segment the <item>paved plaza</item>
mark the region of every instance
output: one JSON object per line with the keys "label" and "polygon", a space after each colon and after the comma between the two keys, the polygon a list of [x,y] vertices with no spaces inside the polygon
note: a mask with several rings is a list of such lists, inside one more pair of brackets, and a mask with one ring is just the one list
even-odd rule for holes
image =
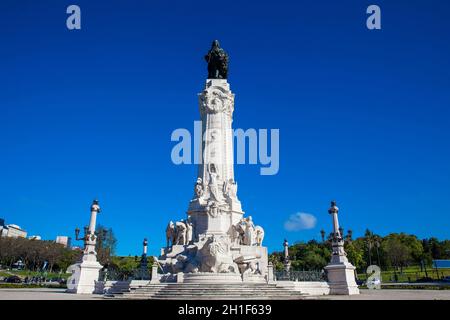
{"label": "paved plaza", "polygon": [[40,288],[36,289],[0,289],[0,300],[92,300],[96,299],[99,300],[103,300],[103,297],[100,295],[95,295],[91,294],[83,295],[72,294],[66,293],[64,289]]}
{"label": "paved plaza", "polygon": [[[316,296],[304,297],[308,300],[392,300],[450,300],[450,290],[397,290],[393,289],[379,290],[366,290],[362,289],[360,295],[346,296]],[[65,293],[63,289],[0,289],[0,300],[106,300],[100,295],[78,295]]]}
{"label": "paved plaza", "polygon": [[398,289],[370,290],[366,289],[360,289],[360,295],[354,295],[350,296],[340,295],[315,297],[307,298],[310,299],[333,300],[450,300],[450,290],[420,290]]}

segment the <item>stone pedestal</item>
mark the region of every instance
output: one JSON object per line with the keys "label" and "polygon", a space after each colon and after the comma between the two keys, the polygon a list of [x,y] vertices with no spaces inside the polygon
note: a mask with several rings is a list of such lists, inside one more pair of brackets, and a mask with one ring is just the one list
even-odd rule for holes
{"label": "stone pedestal", "polygon": [[156,284],[160,283],[160,281],[158,275],[158,266],[156,262],[154,262],[152,266],[151,273],[151,278],[150,283],[152,284]]}
{"label": "stone pedestal", "polygon": [[69,293],[84,294],[91,294],[95,292],[95,287],[96,283],[99,279],[99,272],[103,267],[96,261],[84,261],[80,263],[77,263],[69,267],[68,272],[72,272],[72,276],[68,279],[67,284],[67,291],[65,291]]}
{"label": "stone pedestal", "polygon": [[274,274],[273,264],[270,262],[268,265],[267,269],[267,273],[266,280],[268,284],[272,284],[276,283],[276,282]]}
{"label": "stone pedestal", "polygon": [[328,282],[329,286],[331,295],[352,295],[359,294],[360,292],[355,280],[355,268],[352,264],[348,263],[336,264],[330,264],[324,268],[327,272]]}

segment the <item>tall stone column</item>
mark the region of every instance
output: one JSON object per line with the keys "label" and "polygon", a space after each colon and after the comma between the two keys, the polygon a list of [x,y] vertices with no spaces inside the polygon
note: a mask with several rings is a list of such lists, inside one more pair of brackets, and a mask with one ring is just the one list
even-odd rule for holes
{"label": "tall stone column", "polygon": [[91,214],[89,228],[89,232],[92,234],[96,233],[95,232],[97,215],[100,211],[100,208],[98,204],[98,200],[94,200],[92,205],[91,208]]}
{"label": "tall stone column", "polygon": [[88,234],[85,235],[84,240],[84,248],[83,261],[91,261],[96,262],[97,260],[96,244],[97,240],[96,232],[95,234],[97,214],[101,211],[98,200],[94,200],[91,206],[90,225],[89,223]]}
{"label": "tall stone column", "polygon": [[143,244],[143,257],[145,257],[146,259],[147,255],[148,241],[145,237],[144,239]]}
{"label": "tall stone column", "polygon": [[207,79],[205,89],[199,95],[199,106],[202,124],[201,161],[198,167],[197,183],[195,189],[194,196],[189,205],[188,213],[195,226],[194,239],[198,239],[202,235],[225,235],[229,233],[231,226],[239,222],[243,216],[241,204],[237,196],[237,185],[234,179],[234,162],[233,141],[232,120],[234,108],[234,96],[226,79]]}
{"label": "tall stone column", "polygon": [[291,264],[289,254],[289,244],[287,240],[285,239],[283,243],[284,251],[284,270],[286,274],[286,277],[289,278],[290,274],[290,270]]}
{"label": "tall stone column", "polygon": [[344,249],[344,241],[339,229],[338,215],[339,209],[337,206],[335,201],[331,201],[331,206],[328,212],[332,217],[333,228],[332,249],[332,255],[330,263],[325,268],[327,275],[330,288],[330,294],[343,295],[350,295],[359,294],[359,290],[355,280],[355,267],[348,261],[346,253]]}
{"label": "tall stone column", "polygon": [[94,200],[91,206],[91,214],[89,227],[83,238],[84,242],[84,249],[82,258],[80,262],[70,266],[67,271],[73,274],[67,281],[67,292],[81,294],[90,294],[94,293],[96,283],[99,279],[99,272],[103,267],[97,260],[97,254],[95,249],[97,237],[95,233],[96,219],[97,214],[100,212],[100,208],[98,200]]}

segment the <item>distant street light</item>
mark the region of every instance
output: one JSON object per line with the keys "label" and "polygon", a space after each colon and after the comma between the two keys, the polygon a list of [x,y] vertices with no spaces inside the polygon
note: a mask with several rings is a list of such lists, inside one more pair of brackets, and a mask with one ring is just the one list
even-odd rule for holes
{"label": "distant street light", "polygon": [[84,228],[84,236],[81,238],[79,238],[80,230],[77,226],[77,228],[75,228],[75,237],[76,235],[75,239],[78,241],[81,240],[85,240],[88,234],[88,228],[86,225]]}
{"label": "distant street light", "polygon": [[352,241],[352,236],[353,232],[350,228],[347,232],[347,235],[348,239],[346,240],[351,241]]}
{"label": "distant street light", "polygon": [[325,233],[326,235],[325,230],[322,229],[320,232],[321,233],[322,241],[323,242],[325,242]]}

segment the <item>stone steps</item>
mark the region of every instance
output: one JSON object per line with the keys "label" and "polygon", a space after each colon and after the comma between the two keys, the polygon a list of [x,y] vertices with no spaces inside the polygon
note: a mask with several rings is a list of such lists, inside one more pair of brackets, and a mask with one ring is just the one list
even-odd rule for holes
{"label": "stone steps", "polygon": [[281,288],[271,284],[206,284],[181,284],[162,284],[148,285],[130,289],[130,292],[126,292],[121,294],[115,294],[113,298],[124,299],[148,299],[171,300],[269,300],[274,299],[283,300],[304,299],[304,297],[300,292],[285,288]]}
{"label": "stone steps", "polygon": [[296,300],[311,299],[302,296],[284,295],[279,295],[275,296],[273,295],[269,296],[251,295],[247,296],[243,295],[235,295],[213,296],[201,296],[197,297],[187,296],[158,295],[153,296],[145,295],[136,295],[132,296],[116,297],[113,298],[132,300],[179,300],[188,301],[211,300]]}

